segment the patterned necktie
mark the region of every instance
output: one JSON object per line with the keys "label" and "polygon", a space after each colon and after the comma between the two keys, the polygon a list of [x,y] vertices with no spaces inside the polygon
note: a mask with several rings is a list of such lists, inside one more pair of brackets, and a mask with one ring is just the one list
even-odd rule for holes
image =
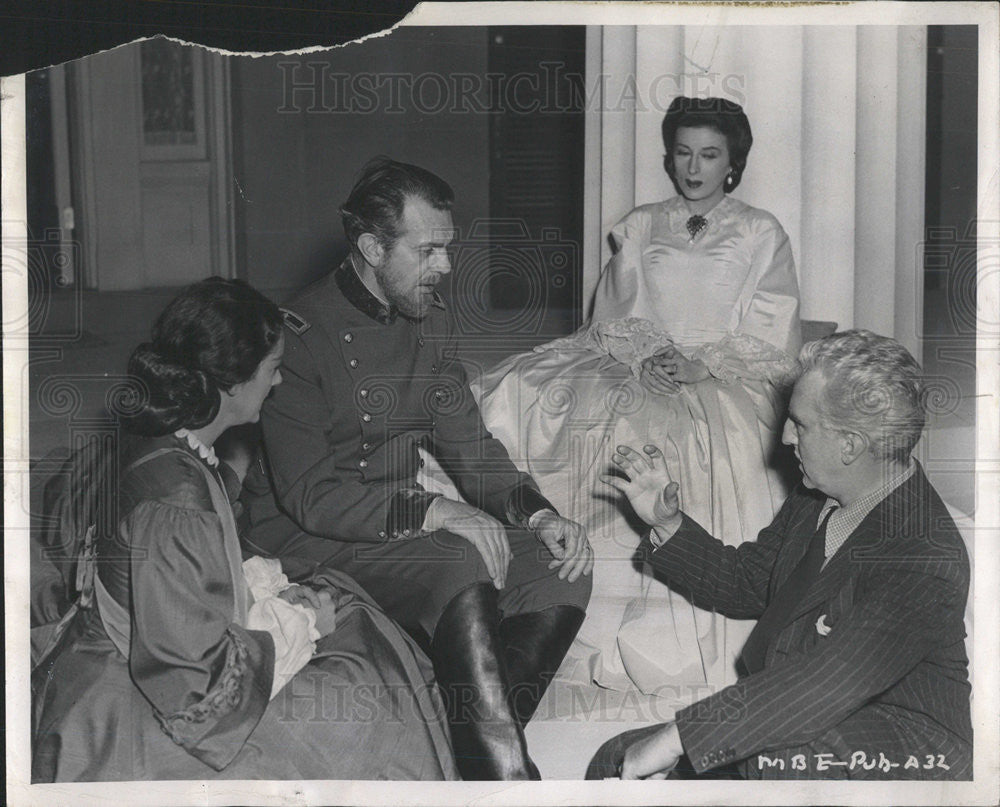
{"label": "patterned necktie", "polygon": [[691,216],[686,223],[686,227],[690,235],[690,240],[692,241],[708,226],[708,222],[706,218],[697,214]]}

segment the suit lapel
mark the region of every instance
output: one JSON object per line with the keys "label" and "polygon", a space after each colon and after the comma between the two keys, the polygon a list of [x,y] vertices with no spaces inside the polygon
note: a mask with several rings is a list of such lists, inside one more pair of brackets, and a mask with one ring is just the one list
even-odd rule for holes
{"label": "suit lapel", "polygon": [[817,498],[813,506],[804,507],[797,518],[788,528],[789,538],[785,543],[777,558],[774,570],[771,577],[768,599],[772,600],[777,592],[784,584],[807,552],[812,538],[815,533],[820,512],[825,500]]}
{"label": "suit lapel", "polygon": [[866,545],[880,533],[878,522],[872,520],[874,510],[862,523],[829,561],[794,611],[790,621],[793,622],[813,609],[816,605],[829,599],[850,577],[852,549]]}
{"label": "suit lapel", "polygon": [[892,552],[891,544],[899,534],[903,522],[912,511],[912,503],[915,497],[919,497],[923,474],[918,466],[912,477],[877,504],[828,562],[815,582],[797,606],[791,618],[793,622],[822,602],[829,600],[850,576],[852,564],[860,562],[873,562],[880,554]]}

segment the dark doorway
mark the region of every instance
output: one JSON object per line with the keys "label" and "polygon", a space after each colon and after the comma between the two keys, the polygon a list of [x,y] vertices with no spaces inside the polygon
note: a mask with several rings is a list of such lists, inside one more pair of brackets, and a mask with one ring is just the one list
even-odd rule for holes
{"label": "dark doorway", "polygon": [[579,297],[582,279],[584,113],[585,27],[490,27],[488,39],[488,68],[493,86],[489,134],[490,160],[490,206],[489,239],[489,295],[495,328],[512,336],[511,348],[535,344],[570,332],[579,326],[584,303]]}
{"label": "dark doorway", "polygon": [[978,26],[929,26],[928,31],[925,221],[924,257],[923,362],[927,386],[927,402],[931,426],[924,439],[924,461],[934,476],[934,484],[945,500],[967,514],[975,511],[976,327],[996,328],[996,317],[980,323],[977,311],[977,269],[978,35]]}
{"label": "dark doorway", "polygon": [[925,336],[973,336],[976,328],[976,267],[975,238],[978,138],[978,28],[974,26],[929,26],[928,36],[927,129],[925,219],[927,242],[925,265]]}
{"label": "dark doorway", "polygon": [[53,161],[52,121],[50,93],[49,72],[43,69],[25,74],[26,171],[32,181],[28,183],[26,195],[29,235],[33,239],[43,239],[46,231],[59,229],[59,217],[56,200]]}

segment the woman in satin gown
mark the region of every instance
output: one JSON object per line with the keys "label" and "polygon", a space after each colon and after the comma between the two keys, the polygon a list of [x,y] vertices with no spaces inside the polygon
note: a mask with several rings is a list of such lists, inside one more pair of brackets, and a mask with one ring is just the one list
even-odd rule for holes
{"label": "woman in satin gown", "polygon": [[684,510],[713,534],[734,545],[752,538],[771,521],[787,492],[771,461],[782,416],[783,379],[793,366],[800,339],[797,278],[788,238],[775,217],[727,195],[739,185],[753,138],[741,107],[725,100],[677,98],[664,118],[665,166],[679,195],[629,212],[610,232],[616,251],[599,278],[589,323],[575,334],[512,357],[482,376],[475,388],[486,425],[559,510],[585,526],[596,555],[592,601],[572,655],[592,681],[612,689],[638,689],[685,703],[736,680],[735,660],[753,625],[703,611],[646,574],[634,555],[642,532],[599,476],[608,471],[615,445],[656,443],[685,494]]}
{"label": "woman in satin gown", "polygon": [[457,774],[441,706],[426,657],[349,577],[329,570],[306,585],[289,585],[277,561],[255,557],[242,561],[232,508],[239,483],[214,454],[213,442],[229,427],[256,420],[264,397],[281,380],[282,322],[278,307],[244,283],[215,278],[188,287],[166,309],[153,327],[152,341],[135,349],[128,370],[139,386],[138,408],[122,423],[131,434],[121,441],[115,515],[95,535],[96,559],[92,606],[77,611],[56,650],[43,661],[32,764],[34,782],[182,779],[455,779]]}

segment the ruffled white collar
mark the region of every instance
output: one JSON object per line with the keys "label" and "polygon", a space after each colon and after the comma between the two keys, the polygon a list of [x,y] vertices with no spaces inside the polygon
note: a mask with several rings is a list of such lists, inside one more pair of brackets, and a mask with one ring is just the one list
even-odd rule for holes
{"label": "ruffled white collar", "polygon": [[200,457],[211,467],[217,467],[219,462],[213,448],[205,445],[197,436],[187,429],[180,429],[173,434],[176,438],[185,440],[191,449],[197,452]]}

